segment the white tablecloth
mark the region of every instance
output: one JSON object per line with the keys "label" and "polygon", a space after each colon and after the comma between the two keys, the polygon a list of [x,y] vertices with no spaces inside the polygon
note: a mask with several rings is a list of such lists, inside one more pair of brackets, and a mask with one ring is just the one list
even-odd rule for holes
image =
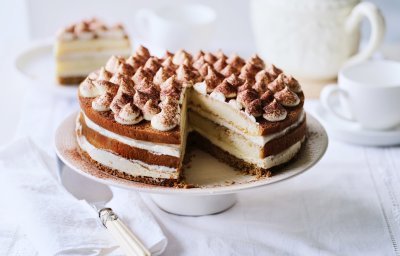
{"label": "white tablecloth", "polygon": [[[238,203],[231,209],[221,214],[199,217],[186,217],[171,215],[157,208],[147,196],[143,195],[144,200],[156,217],[168,238],[169,242],[165,255],[400,255],[400,148],[368,148],[349,145],[334,141],[330,141],[329,149],[320,163],[304,174],[281,183],[239,193]],[[53,146],[53,135],[59,121],[78,107],[76,101],[53,97],[30,91],[23,101],[21,121],[17,133],[21,135],[28,134],[46,151],[54,155]],[[35,250],[17,225],[7,221],[7,209],[0,208],[0,255],[36,255]],[[312,109],[318,102],[310,100],[306,105],[306,109]],[[11,197],[0,194],[0,205]]]}

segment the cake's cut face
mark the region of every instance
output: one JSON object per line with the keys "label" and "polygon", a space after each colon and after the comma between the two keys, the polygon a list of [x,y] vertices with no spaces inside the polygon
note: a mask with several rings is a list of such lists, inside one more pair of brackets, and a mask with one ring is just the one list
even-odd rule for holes
{"label": "cake's cut face", "polygon": [[256,55],[246,61],[237,55],[226,57],[221,51],[215,54],[200,52],[194,56],[182,50],[174,54],[167,52],[163,58],[152,56],[146,48],[140,47],[128,59],[112,56],[102,68],[92,73],[80,84],[79,93],[81,112],[77,120],[77,138],[81,154],[105,171],[127,179],[149,183],[172,186],[182,178],[182,164],[185,154],[186,142],[194,144],[235,168],[251,174],[270,175],[271,168],[288,162],[298,153],[305,138],[306,128],[306,118],[303,110],[304,96],[298,81],[272,65],[267,65]]}
{"label": "cake's cut face", "polygon": [[128,57],[131,53],[131,47],[129,39],[122,25],[118,24],[112,26],[108,26],[102,22],[96,19],[90,19],[69,26],[59,31],[57,37],[54,48],[54,52],[56,63],[56,76],[60,84],[79,84],[91,72],[104,65],[110,56],[114,55]]}

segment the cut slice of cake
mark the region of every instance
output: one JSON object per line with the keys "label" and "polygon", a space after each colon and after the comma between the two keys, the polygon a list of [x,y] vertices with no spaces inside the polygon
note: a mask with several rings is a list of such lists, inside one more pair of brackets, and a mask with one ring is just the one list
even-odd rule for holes
{"label": "cut slice of cake", "polygon": [[135,54],[126,59],[112,56],[104,66],[92,73],[80,84],[79,93],[81,112],[77,120],[77,138],[82,156],[99,166],[103,170],[114,175],[135,181],[170,186],[179,182],[182,176],[182,163],[185,156],[186,143],[196,145],[213,156],[240,170],[253,174],[270,176],[271,168],[288,162],[298,153],[305,138],[306,128],[306,118],[303,110],[304,96],[298,82],[272,65],[266,65],[259,57],[255,56],[246,61],[233,54],[229,59],[221,52],[214,54],[201,52],[194,57],[182,50],[174,54],[167,52],[162,59],[151,55],[145,47],[139,47]]}
{"label": "cut slice of cake", "polygon": [[213,155],[241,170],[260,175],[269,174],[269,169],[287,162],[294,157],[299,150],[304,139],[306,129],[305,114],[303,110],[304,95],[298,82],[294,78],[283,73],[273,65],[266,66],[258,56],[254,56],[246,62],[235,54],[228,58],[220,53],[218,57],[207,52],[207,56],[199,53],[193,63],[204,70],[204,80],[195,84],[191,94],[189,106],[189,116],[191,128],[196,132],[196,141],[200,141],[199,146]]}
{"label": "cut slice of cake", "polygon": [[78,84],[85,79],[90,72],[99,68],[113,55],[128,57],[131,53],[131,44],[123,26],[119,24],[112,26],[107,26],[102,22],[96,19],[90,19],[69,26],[58,32],[54,48],[54,52],[56,64],[56,75],[57,79],[60,84]]}

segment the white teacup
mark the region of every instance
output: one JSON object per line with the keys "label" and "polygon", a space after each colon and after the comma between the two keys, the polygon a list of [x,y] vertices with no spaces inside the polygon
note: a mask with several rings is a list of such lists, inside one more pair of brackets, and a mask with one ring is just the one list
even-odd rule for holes
{"label": "white teacup", "polygon": [[[324,88],[321,94],[321,101],[325,108],[338,117],[344,119],[357,122],[363,127],[368,129],[381,130],[391,129],[400,124],[400,62],[385,60],[378,60],[361,63],[353,66],[344,67],[339,73],[338,86],[330,85]],[[333,102],[338,95],[341,106],[348,110],[349,115],[339,112]]]}
{"label": "white teacup", "polygon": [[212,8],[198,4],[185,4],[177,6],[166,6],[154,9],[142,9],[138,11],[136,18],[136,25],[143,36],[153,45],[175,51],[182,48],[193,52],[207,47],[213,35],[215,25],[216,13]]}

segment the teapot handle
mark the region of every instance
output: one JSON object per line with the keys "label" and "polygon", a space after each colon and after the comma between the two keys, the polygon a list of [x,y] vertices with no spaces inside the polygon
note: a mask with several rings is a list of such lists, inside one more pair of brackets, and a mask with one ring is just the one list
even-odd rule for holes
{"label": "teapot handle", "polygon": [[355,33],[359,28],[362,18],[365,17],[367,18],[371,25],[371,32],[370,37],[367,44],[365,48],[360,51],[345,62],[344,66],[353,65],[365,61],[370,58],[373,54],[379,47],[383,40],[386,28],[384,18],[379,9],[373,4],[369,2],[362,2],[355,6],[347,19],[345,26],[348,33]]}

